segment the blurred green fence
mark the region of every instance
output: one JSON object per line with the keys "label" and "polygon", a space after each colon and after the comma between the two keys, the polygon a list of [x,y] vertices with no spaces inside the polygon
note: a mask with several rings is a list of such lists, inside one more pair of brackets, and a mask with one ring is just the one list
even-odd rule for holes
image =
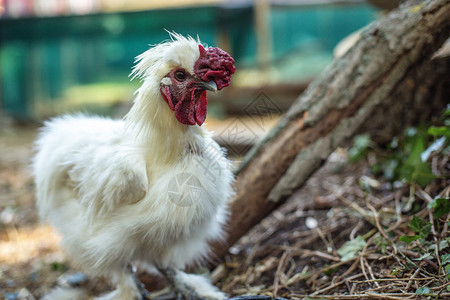
{"label": "blurred green fence", "polygon": [[[219,45],[229,51],[236,59],[238,68],[250,68],[255,66],[256,58],[256,39],[254,31],[253,12],[252,7],[195,7],[191,8],[77,16],[17,19],[0,19],[0,81],[1,87],[0,100],[2,112],[18,118],[42,116],[51,105],[67,98],[70,88],[97,83],[109,83],[109,85],[99,85],[100,89],[116,88],[121,85],[131,86],[127,78],[134,61],[134,57],[147,49],[149,44],[154,44],[169,39],[165,29],[195,36],[199,35],[202,41],[212,45]],[[329,60],[332,54],[332,50],[339,40],[368,23],[375,18],[375,10],[365,5],[349,5],[343,6],[275,7],[270,12],[273,46],[273,62],[293,52],[303,52],[313,55],[321,52]],[[88,93],[74,94],[87,100],[97,90],[88,90]],[[113,92],[118,97],[125,97],[121,94]]]}

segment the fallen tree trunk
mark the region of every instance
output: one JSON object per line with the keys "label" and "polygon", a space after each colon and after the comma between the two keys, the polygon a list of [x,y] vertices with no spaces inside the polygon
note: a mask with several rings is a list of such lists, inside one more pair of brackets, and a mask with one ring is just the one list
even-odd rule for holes
{"label": "fallen tree trunk", "polygon": [[[382,113],[391,107],[401,107],[393,110],[392,119],[401,116],[402,109],[413,103],[427,101],[435,82],[442,81],[439,76],[428,76],[425,85],[416,86],[420,77],[417,73],[430,67],[430,58],[450,35],[450,0],[432,0],[417,6],[408,6],[408,3],[367,27],[362,33],[359,41],[343,56],[335,61],[314,81],[283,117],[275,128],[247,155],[238,171],[235,187],[236,194],[231,204],[231,221],[228,227],[228,237],[225,243],[214,245],[214,253],[221,258],[233,244],[251,228],[286,200],[288,196],[301,186],[335,149],[364,128],[375,129],[382,126],[372,116],[382,116],[386,124],[391,124]],[[396,99],[395,95],[404,95],[410,86],[411,94],[407,99]],[[431,108],[445,105],[446,100],[440,98]],[[420,90],[420,97],[416,98],[411,92]]]}
{"label": "fallen tree trunk", "polygon": [[450,98],[450,40],[448,40],[443,52],[431,60],[423,62],[410,69],[389,97],[389,99],[378,104],[372,113],[370,117],[362,126],[357,133],[370,133],[372,139],[378,144],[385,144],[391,141],[393,137],[402,133],[406,127],[428,122],[433,118],[438,118]]}

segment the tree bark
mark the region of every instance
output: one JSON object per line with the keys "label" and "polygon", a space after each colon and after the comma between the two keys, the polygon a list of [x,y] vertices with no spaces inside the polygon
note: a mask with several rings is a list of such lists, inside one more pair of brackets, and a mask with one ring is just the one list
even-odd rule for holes
{"label": "tree bark", "polygon": [[[433,65],[430,61],[431,57],[450,35],[450,0],[428,0],[419,5],[408,6],[408,2],[363,30],[360,40],[343,56],[334,60],[326,70],[312,82],[305,92],[297,100],[272,131],[248,153],[238,171],[235,186],[236,194],[231,203],[231,220],[228,226],[228,237],[225,243],[214,245],[214,253],[221,258],[233,244],[251,228],[287,199],[324,161],[334,150],[363,129],[379,132],[392,123],[389,118],[401,119],[412,104],[425,106],[423,116],[429,117],[432,113],[438,113],[435,108],[444,106],[446,101],[442,98],[432,97],[433,92],[440,88],[448,95],[448,89],[442,83],[441,73],[431,77]],[[384,137],[391,136],[406,122],[400,122]],[[443,72],[448,76],[449,68],[448,60]],[[413,117],[407,120],[415,122],[417,118]],[[427,106],[427,101],[433,101],[432,105]],[[420,75],[426,70],[428,75]]]}
{"label": "tree bark", "polygon": [[400,82],[397,88],[393,91],[388,100],[381,102],[374,110],[370,117],[356,133],[369,133],[372,139],[378,144],[385,144],[391,141],[392,138],[402,133],[406,127],[428,122],[434,118],[438,118],[440,113],[449,102],[450,96],[450,40],[448,40],[445,48],[445,53],[440,54],[432,59],[423,62],[410,69],[404,78]]}

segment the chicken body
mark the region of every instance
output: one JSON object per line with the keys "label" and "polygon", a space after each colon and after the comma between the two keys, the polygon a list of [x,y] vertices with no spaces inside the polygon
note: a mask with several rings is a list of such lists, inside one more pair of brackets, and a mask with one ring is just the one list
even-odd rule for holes
{"label": "chicken body", "polygon": [[[159,46],[167,51],[154,48],[143,54],[134,72],[143,78],[143,85],[138,91],[134,105],[124,120],[115,120],[78,114],[56,118],[46,123],[37,142],[37,154],[34,161],[34,168],[39,212],[62,236],[62,243],[71,260],[90,275],[110,277],[117,285],[117,290],[95,299],[139,299],[140,295],[129,271],[129,265],[134,262],[141,262],[161,270],[172,269],[176,270],[183,269],[187,264],[204,259],[208,254],[208,241],[223,238],[222,228],[227,218],[227,202],[232,193],[231,184],[233,178],[229,163],[219,146],[204,127],[184,125],[175,119],[173,111],[164,100],[161,91],[167,82],[167,75],[175,68],[181,67],[188,72],[194,73],[192,69],[198,57],[198,42],[175,35],[175,41]],[[223,298],[223,294],[202,278],[182,273],[176,274],[179,278],[186,278],[198,296],[214,299]],[[75,296],[59,291],[46,299],[71,298]]]}

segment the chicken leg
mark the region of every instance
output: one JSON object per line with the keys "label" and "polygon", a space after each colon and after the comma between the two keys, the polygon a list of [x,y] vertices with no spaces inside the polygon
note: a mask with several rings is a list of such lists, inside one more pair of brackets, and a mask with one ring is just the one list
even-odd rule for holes
{"label": "chicken leg", "polygon": [[126,300],[124,299],[131,300],[144,300],[148,299],[146,294],[144,293],[145,289],[141,283],[138,280],[133,269],[130,267],[128,271],[116,277],[117,284],[115,290],[104,295],[94,298],[94,300]]}
{"label": "chicken leg", "polygon": [[150,294],[148,290],[146,289],[144,284],[142,283],[141,283],[136,274],[136,267],[135,267],[130,264],[129,266],[128,264],[128,269],[139,292],[141,296],[140,300],[145,300],[150,299]]}
{"label": "chicken leg", "polygon": [[227,299],[226,295],[217,288],[210,283],[208,279],[201,275],[193,274],[188,274],[182,271],[169,267],[163,268],[158,268],[159,272],[164,275],[164,276],[172,287],[177,295],[177,299],[185,299],[192,300],[209,299],[214,300],[223,299]]}

